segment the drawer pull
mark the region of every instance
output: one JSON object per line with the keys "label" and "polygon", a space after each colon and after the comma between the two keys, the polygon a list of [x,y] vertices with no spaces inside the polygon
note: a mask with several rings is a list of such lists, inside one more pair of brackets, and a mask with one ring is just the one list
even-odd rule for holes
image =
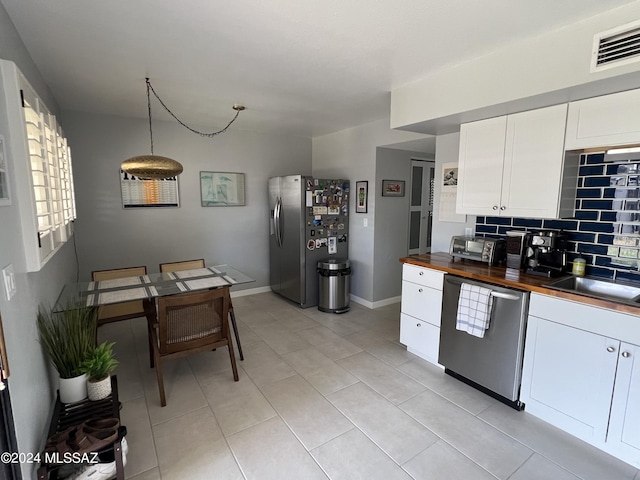
{"label": "drawer pull", "polygon": [[425,273],[421,271],[419,273],[420,277],[421,276]]}
{"label": "drawer pull", "polygon": [[419,327],[422,325],[419,323],[417,323],[416,326]]}
{"label": "drawer pull", "polygon": [[632,355],[629,352],[625,351],[624,353],[623,351],[621,355],[625,358],[628,358]]}
{"label": "drawer pull", "polygon": [[423,289],[421,288],[420,287],[418,291],[421,293],[423,292]]}
{"label": "drawer pull", "polygon": [[610,354],[611,353],[615,351],[615,348],[611,346],[609,346],[608,348],[607,346],[607,350]]}

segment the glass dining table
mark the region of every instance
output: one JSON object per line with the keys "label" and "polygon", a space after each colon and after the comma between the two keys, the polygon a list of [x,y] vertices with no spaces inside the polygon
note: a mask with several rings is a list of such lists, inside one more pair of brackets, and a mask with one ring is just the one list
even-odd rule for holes
{"label": "glass dining table", "polygon": [[[54,312],[60,312],[71,309],[79,305],[93,307],[137,300],[149,300],[159,297],[215,288],[227,287],[254,282],[254,279],[227,264],[189,270],[150,274],[139,276],[87,282],[69,283],[64,286],[54,306]],[[229,313],[239,352],[240,361],[244,359],[233,306],[230,300]]]}
{"label": "glass dining table", "polygon": [[66,284],[62,290],[56,302],[54,311],[62,311],[68,309],[70,305],[98,306],[136,300],[152,299],[158,297],[214,288],[227,287],[253,282],[256,280],[228,265],[217,265],[211,267],[164,273],[154,273],[141,276],[129,277],[98,281],[71,283]]}

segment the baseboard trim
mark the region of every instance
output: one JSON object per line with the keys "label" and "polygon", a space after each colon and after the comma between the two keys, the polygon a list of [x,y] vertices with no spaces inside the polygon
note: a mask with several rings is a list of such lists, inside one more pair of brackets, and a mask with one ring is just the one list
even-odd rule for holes
{"label": "baseboard trim", "polygon": [[[350,301],[364,306],[370,309],[374,309],[398,303],[401,301],[401,296],[394,297],[374,302],[369,301],[354,295],[350,293]],[[253,295],[263,293],[271,292],[272,290],[270,286],[265,286],[256,288],[233,291],[231,293],[231,298]]]}
{"label": "baseboard trim", "polygon": [[394,297],[374,302],[371,302],[351,294],[350,298],[353,302],[364,306],[370,309],[374,309],[398,303],[401,301],[401,296]]}
{"label": "baseboard trim", "polygon": [[235,291],[231,291],[231,296],[232,298],[252,295],[257,294],[270,292],[272,291],[270,286],[260,287],[251,289],[247,289]]}

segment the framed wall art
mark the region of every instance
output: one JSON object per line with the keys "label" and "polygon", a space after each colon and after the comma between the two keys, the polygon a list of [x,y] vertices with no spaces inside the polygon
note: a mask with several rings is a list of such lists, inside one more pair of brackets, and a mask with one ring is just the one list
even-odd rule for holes
{"label": "framed wall art", "polygon": [[368,199],[368,181],[356,181],[356,213],[367,213]]}
{"label": "framed wall art", "polygon": [[457,162],[449,162],[442,165],[442,170],[443,178],[440,191],[439,212],[439,220],[443,222],[449,222],[466,223],[466,215],[456,213],[457,184],[458,184],[458,166]]}
{"label": "framed wall art", "polygon": [[403,197],[405,194],[405,181],[399,180],[382,180],[382,196],[386,196]]}
{"label": "framed wall art", "polygon": [[178,186],[178,177],[173,177],[159,180],[141,179],[125,172],[120,169],[120,179],[123,208],[127,209],[149,207],[179,207]]}
{"label": "framed wall art", "polygon": [[221,206],[245,206],[245,180],[244,173],[224,172],[214,172],[200,171],[201,203],[202,207]]}

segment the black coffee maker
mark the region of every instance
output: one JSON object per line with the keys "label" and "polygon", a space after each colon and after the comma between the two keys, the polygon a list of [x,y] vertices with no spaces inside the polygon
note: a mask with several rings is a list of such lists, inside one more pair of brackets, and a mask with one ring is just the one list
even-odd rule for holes
{"label": "black coffee maker", "polygon": [[530,236],[529,244],[526,250],[526,273],[543,276],[551,278],[561,276],[565,274],[567,263],[567,256],[566,252],[567,244],[567,236],[564,232],[554,231],[541,231]]}

